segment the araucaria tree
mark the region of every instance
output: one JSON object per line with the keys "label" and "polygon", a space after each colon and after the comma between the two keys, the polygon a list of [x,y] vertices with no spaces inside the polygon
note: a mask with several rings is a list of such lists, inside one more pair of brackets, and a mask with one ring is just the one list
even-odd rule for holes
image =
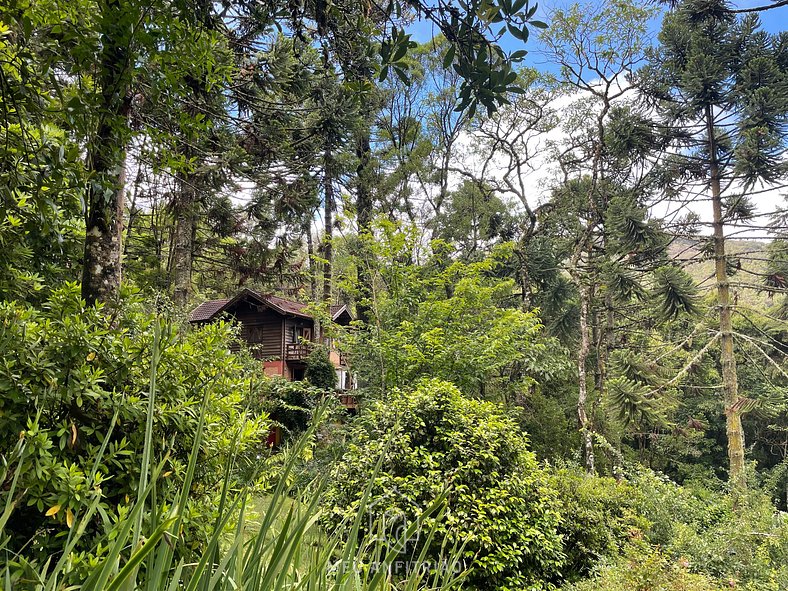
{"label": "araucaria tree", "polygon": [[[573,100],[565,111],[563,140],[557,143],[554,156],[561,173],[551,201],[552,215],[546,225],[552,228],[551,236],[558,238],[556,246],[577,295],[578,314],[576,359],[578,392],[576,409],[578,425],[582,434],[584,463],[589,472],[595,471],[593,403],[594,387],[600,400],[606,381],[605,366],[615,321],[613,310],[613,290],[603,286],[602,275],[603,266],[625,267],[627,262],[611,246],[614,223],[609,223],[609,212],[617,202],[620,212],[627,211],[634,227],[645,229],[640,238],[628,250],[633,251],[647,245],[653,232],[644,219],[645,209],[642,205],[650,188],[647,175],[635,173],[649,168],[636,164],[637,150],[622,155],[615,153],[616,130],[608,128],[628,115],[627,107],[636,91],[628,78],[631,71],[642,60],[646,42],[646,24],[651,12],[630,2],[618,2],[601,8],[589,9],[576,4],[553,15],[552,26],[541,36],[546,52],[561,68],[561,85]],[[590,390],[588,372],[593,352],[597,358],[594,385]],[[604,322],[599,319],[597,302],[602,299]]]}
{"label": "araucaria tree", "polygon": [[725,226],[751,212],[748,193],[759,183],[775,183],[788,173],[784,159],[786,147],[785,126],[788,115],[788,43],[785,34],[774,36],[762,31],[757,16],[736,17],[724,0],[687,0],[666,16],[659,38],[660,43],[644,72],[643,81],[663,124],[675,134],[675,166],[690,179],[689,191],[696,191],[711,202],[716,293],[719,322],[720,358],[724,396],[730,479],[737,487],[745,486],[744,441],[741,418],[748,400],[739,393],[732,314],[734,308],[729,277],[730,260],[726,252]]}

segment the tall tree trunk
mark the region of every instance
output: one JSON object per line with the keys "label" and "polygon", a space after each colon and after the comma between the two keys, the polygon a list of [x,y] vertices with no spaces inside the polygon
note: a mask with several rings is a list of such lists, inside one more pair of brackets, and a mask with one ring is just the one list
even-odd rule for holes
{"label": "tall tree trunk", "polygon": [[[134,222],[136,221],[137,211],[137,203],[143,178],[143,167],[138,164],[137,171],[134,182],[132,195],[129,210],[128,223],[125,229],[125,238],[122,244],[123,254],[124,258],[128,254],[128,250],[134,228]],[[145,149],[145,142],[139,151],[140,155]]]}
{"label": "tall tree trunk", "polygon": [[[177,186],[178,192],[173,202],[175,230],[173,253],[174,274],[173,279],[173,299],[177,306],[184,307],[188,302],[192,293],[193,256],[197,221],[199,190],[205,190],[208,185],[205,170],[206,156],[195,147],[199,142],[199,136],[187,125],[183,131],[184,137],[181,142],[180,151],[187,163],[197,162],[194,169],[180,172],[177,176]],[[208,100],[207,84],[204,78],[188,76],[186,80],[191,90],[190,100],[185,110],[192,119],[196,119],[200,114],[206,114],[203,106]]]}
{"label": "tall tree trunk", "polygon": [[706,122],[710,172],[710,182],[713,210],[713,230],[716,284],[719,313],[721,359],[729,464],[729,479],[737,487],[743,489],[746,485],[744,459],[744,438],[739,403],[737,372],[733,341],[729,283],[726,265],[725,243],[720,174],[717,156],[717,145],[715,136],[713,110],[710,106],[706,106]]}
{"label": "tall tree trunk", "polygon": [[[96,302],[111,302],[117,298],[121,279],[121,251],[124,201],[125,163],[119,165],[116,175],[112,180],[113,186],[107,188],[106,192],[97,186],[91,187],[88,192],[88,209],[86,217],[86,230],[81,291],[83,299],[90,305]],[[94,172],[109,169],[101,160],[96,164],[97,156],[91,158]],[[108,178],[113,175],[108,172],[96,176]],[[96,182],[97,185],[108,186],[104,183]]]}
{"label": "tall tree trunk", "polygon": [[173,300],[177,306],[184,307],[188,302],[192,292],[193,244],[195,217],[194,211],[196,191],[192,183],[196,177],[189,179],[182,175],[178,176],[179,191],[174,202],[174,236],[173,255],[174,281]]}
{"label": "tall tree trunk", "polygon": [[[356,152],[358,160],[357,172],[357,200],[356,204],[358,232],[360,237],[367,235],[371,230],[373,214],[371,156],[371,142],[369,129],[363,129],[357,140]],[[357,275],[360,294],[360,299],[357,303],[357,316],[365,323],[369,323],[369,305],[367,301],[371,294],[367,291],[370,287],[371,278],[365,263],[366,255],[365,248],[362,244],[359,256]]]}
{"label": "tall tree trunk", "polygon": [[333,261],[333,214],[335,197],[334,196],[332,155],[330,149],[326,149],[324,156],[324,220],[325,224],[324,229],[324,245],[323,254],[324,262],[323,285],[323,300],[327,305],[331,305],[332,301]]}
{"label": "tall tree trunk", "polygon": [[583,455],[586,469],[590,474],[595,472],[595,462],[591,421],[587,414],[587,401],[588,397],[587,370],[586,366],[590,348],[590,339],[588,319],[590,303],[590,295],[587,287],[578,279],[580,314],[579,324],[580,334],[580,344],[577,357],[578,383],[579,391],[578,395],[577,412],[578,422],[583,440]]}
{"label": "tall tree trunk", "polygon": [[303,230],[306,236],[307,251],[308,259],[310,283],[310,289],[311,299],[314,303],[318,301],[318,286],[317,267],[315,261],[314,243],[312,237],[311,220],[307,220],[304,224]]}
{"label": "tall tree trunk", "polygon": [[82,296],[88,304],[113,301],[117,298],[121,277],[121,251],[125,184],[126,180],[126,145],[128,137],[128,120],[130,109],[130,70],[133,60],[130,54],[133,20],[123,13],[128,9],[122,0],[110,0],[103,7],[101,18],[102,28],[102,47],[97,81],[101,89],[100,119],[95,135],[88,141],[87,166],[93,177],[88,190],[86,216],[86,232],[82,278]]}

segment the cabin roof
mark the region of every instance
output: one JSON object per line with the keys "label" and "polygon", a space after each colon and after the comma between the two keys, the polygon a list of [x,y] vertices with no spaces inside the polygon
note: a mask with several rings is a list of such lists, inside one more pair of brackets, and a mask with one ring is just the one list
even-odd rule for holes
{"label": "cabin roof", "polygon": [[[235,297],[208,301],[201,304],[190,313],[189,322],[203,322],[208,321],[230,308],[236,303],[245,299],[253,299],[267,306],[282,315],[290,315],[305,318],[313,318],[306,310],[307,305],[299,302],[272,295],[265,295],[245,287]],[[346,305],[330,306],[331,317],[335,320],[344,312],[353,319]]]}
{"label": "cabin roof", "polygon": [[189,319],[190,322],[197,322],[210,320],[217,312],[224,308],[224,306],[230,301],[229,297],[224,299],[210,300],[201,304],[191,312]]}
{"label": "cabin roof", "polygon": [[343,304],[338,305],[334,305],[330,306],[330,311],[331,317],[333,321],[337,321],[342,315],[346,315],[348,322],[354,320],[354,317],[347,305]]}
{"label": "cabin roof", "polygon": [[276,296],[270,295],[268,296],[264,296],[264,299],[276,309],[277,308],[284,313],[311,318],[311,315],[304,311],[308,305]]}

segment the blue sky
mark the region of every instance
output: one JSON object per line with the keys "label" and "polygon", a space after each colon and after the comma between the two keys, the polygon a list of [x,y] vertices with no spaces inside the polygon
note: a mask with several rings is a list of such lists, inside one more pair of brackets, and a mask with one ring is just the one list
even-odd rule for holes
{"label": "blue sky", "polygon": [[[519,49],[526,49],[530,52],[523,64],[545,70],[552,70],[549,64],[544,63],[544,58],[538,53],[538,42],[534,36],[524,47],[521,41],[515,39],[507,34],[502,40],[501,46],[508,51],[513,51]],[[771,33],[776,33],[788,30],[788,6],[781,7],[759,13],[763,25],[763,29]],[[421,42],[427,41],[434,36],[437,32],[431,23],[421,21],[413,24],[408,29],[413,35],[414,40]],[[541,2],[535,18],[549,23],[549,13],[556,8],[568,6],[571,1],[561,1],[549,0],[545,2]],[[769,4],[771,0],[737,0],[731,4],[736,8],[747,8]],[[655,38],[660,26],[660,19],[655,19],[652,25],[652,32]],[[531,33],[539,32],[536,30]]]}
{"label": "blue sky", "polygon": [[[534,168],[525,174],[524,182],[535,202],[545,197],[553,171],[552,165],[539,154],[541,148],[537,147],[533,150],[536,155],[531,163]],[[530,54],[523,60],[523,65],[537,68],[542,71],[555,72],[556,66],[547,62],[545,57],[540,51],[538,40],[535,36],[524,46],[521,42],[509,36],[502,41],[503,48],[509,51],[526,48]],[[766,31],[773,33],[788,30],[788,6],[763,12],[759,15]],[[556,8],[569,6],[573,0],[547,0],[540,5],[537,18],[550,24],[549,13]],[[409,30],[417,41],[424,42],[432,38],[435,32],[429,24],[421,22],[413,25]],[[761,211],[771,211],[778,203],[782,203],[782,196],[776,191],[772,194],[761,194],[758,198],[758,204]],[[770,0],[736,0],[735,8],[743,8],[761,6]],[[459,164],[469,170],[473,170],[476,165],[473,155],[461,158]],[[661,26],[661,16],[654,19],[649,28],[654,40]],[[557,130],[546,135],[546,139],[558,140],[562,137],[563,131]],[[501,170],[496,170],[494,163],[492,168],[486,172],[494,176],[502,174]],[[703,209],[697,212],[703,220],[708,220],[708,212]],[[606,0],[590,0],[600,2]],[[758,232],[759,237],[764,232]],[[582,2],[589,0],[578,0]]]}

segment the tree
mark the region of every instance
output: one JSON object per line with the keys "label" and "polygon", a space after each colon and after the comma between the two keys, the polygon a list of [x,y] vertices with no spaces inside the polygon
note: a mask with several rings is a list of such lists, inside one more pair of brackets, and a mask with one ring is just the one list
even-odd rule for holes
{"label": "tree", "polygon": [[[141,299],[129,299],[110,317],[100,307],[85,307],[76,282],[54,289],[41,309],[19,302],[0,302],[0,347],[7,362],[0,370],[2,407],[0,445],[6,455],[19,445],[24,451],[12,471],[3,471],[2,501],[16,506],[6,531],[13,535],[6,541],[10,552],[29,547],[26,556],[32,564],[46,564],[52,555],[63,551],[63,536],[81,519],[86,531],[75,550],[85,561],[74,560],[67,584],[84,584],[87,565],[106,558],[107,540],[117,535],[133,501],[139,498],[141,473],[145,471],[146,415],[151,421],[152,463],[166,465],[166,475],[156,482],[158,498],[174,498],[188,477],[189,453],[196,438],[201,438],[187,517],[175,539],[189,540],[177,550],[186,555],[203,540],[221,495],[215,483],[227,474],[238,485],[246,480],[239,467],[228,469],[229,462],[257,457],[268,431],[268,415],[246,416],[247,403],[262,389],[260,375],[229,350],[234,331],[227,324],[215,324],[181,335],[146,310]],[[12,499],[8,488],[12,481],[25,493]],[[154,507],[145,520],[155,521],[158,508]]]}
{"label": "tree", "polygon": [[[180,4],[165,0],[144,4],[114,0],[101,0],[96,5],[65,13],[44,23],[32,9],[23,9],[21,18],[14,18],[21,34],[13,39],[22,46],[30,36],[41,37],[35,25],[51,26],[70,51],[38,54],[46,60],[41,71],[51,68],[57,75],[39,78],[46,91],[61,98],[75,89],[75,96],[69,104],[76,133],[84,143],[86,167],[90,177],[86,199],[86,236],[82,271],[84,296],[89,302],[114,300],[119,289],[121,270],[121,245],[128,148],[133,138],[140,135],[140,129],[132,125],[132,111],[148,92],[140,85],[141,73],[155,65],[156,56],[182,49],[182,32],[197,24],[192,31],[198,38],[220,28],[228,32],[230,46],[244,56],[245,41],[256,40],[276,24],[287,23],[290,34],[308,44],[306,31],[316,39],[331,39],[338,54],[353,37],[362,42],[345,54],[360,58],[361,69],[346,80],[360,84],[358,90],[365,90],[380,67],[384,78],[390,69],[405,77],[402,60],[412,46],[411,38],[395,25],[397,16],[410,10],[432,22],[453,40],[446,52],[463,79],[464,108],[475,109],[478,103],[492,110],[502,102],[512,83],[511,64],[523,55],[506,55],[497,44],[494,24],[504,22],[520,36],[526,35],[533,18],[535,7],[487,0],[476,0],[469,5],[392,2],[373,16],[359,12],[357,3],[345,7],[312,1],[301,5],[261,7],[240,2],[228,7],[211,4]],[[188,267],[188,232],[192,216],[182,212],[178,226],[179,297],[187,289]],[[366,165],[368,149],[362,140],[359,154],[363,169]],[[372,40],[378,33],[383,39],[376,58]],[[197,75],[192,81],[207,87],[212,83]],[[344,16],[354,13],[360,19],[349,24]],[[165,76],[160,82],[179,84]],[[186,213],[189,199],[182,199]],[[370,198],[362,192],[362,202]],[[211,57],[198,52],[207,61]]]}
{"label": "tree", "polygon": [[51,113],[64,113],[60,98],[47,92],[50,62],[57,56],[57,40],[41,32],[58,25],[66,32],[70,32],[69,21],[63,22],[63,15],[46,12],[5,11],[0,29],[0,153],[0,244],[3,254],[0,264],[0,298],[34,301],[44,297],[63,280],[77,280],[78,269],[74,262],[79,259],[83,240],[81,234],[81,203],[87,181],[79,144],[66,130],[72,122],[70,113],[54,118]]}
{"label": "tree", "polygon": [[541,325],[535,312],[520,309],[513,280],[497,276],[511,255],[512,243],[503,243],[484,259],[474,262],[451,260],[451,248],[445,243],[434,241],[432,256],[421,265],[413,265],[409,260],[417,243],[417,230],[385,222],[375,226],[381,238],[367,249],[375,256],[370,269],[372,298],[370,308],[374,331],[358,331],[344,336],[351,350],[355,371],[375,396],[385,397],[392,388],[409,386],[425,376],[453,381],[466,395],[484,397],[506,402],[539,379],[556,374],[566,369],[560,347],[554,340],[540,338]]}
{"label": "tree", "polygon": [[644,80],[664,125],[681,130],[674,142],[679,155],[674,165],[693,176],[696,185],[688,190],[708,193],[712,208],[712,238],[719,325],[724,406],[727,430],[730,481],[737,487],[745,487],[744,440],[741,416],[748,403],[739,392],[732,318],[734,303],[731,297],[730,260],[726,252],[725,226],[750,211],[748,194],[759,182],[772,183],[785,177],[787,169],[782,157],[786,152],[785,118],[788,111],[788,101],[783,90],[788,74],[784,36],[773,36],[759,30],[760,25],[756,16],[735,17],[726,2],[689,0],[682,3],[665,18],[659,38],[660,44],[651,56],[651,63],[644,73]]}
{"label": "tree", "polygon": [[126,176],[126,150],[130,135],[129,116],[131,109],[133,71],[138,60],[137,43],[134,37],[135,25],[144,20],[141,9],[121,0],[99,1],[96,34],[102,42],[96,56],[96,95],[95,126],[87,134],[87,167],[92,176],[88,191],[86,213],[86,234],[82,278],[82,295],[89,304],[98,301],[110,302],[116,298],[120,286],[122,225]]}
{"label": "tree", "polygon": [[[595,468],[594,443],[593,439],[594,423],[590,407],[588,368],[594,335],[610,334],[613,329],[612,291],[605,293],[605,321],[597,321],[594,304],[601,287],[601,263],[606,257],[610,232],[605,220],[613,199],[626,200],[628,186],[638,186],[638,179],[615,178],[622,170],[637,173],[642,169],[633,166],[629,154],[619,163],[611,156],[608,129],[618,108],[624,108],[634,89],[627,79],[631,70],[642,59],[646,43],[646,23],[650,15],[648,10],[627,1],[586,10],[577,4],[555,13],[552,27],[541,36],[549,54],[560,66],[563,86],[577,98],[565,112],[563,129],[567,138],[554,147],[554,157],[560,168],[560,180],[553,196],[558,233],[564,240],[560,248],[577,295],[578,317],[578,338],[576,362],[578,381],[577,418],[583,437],[584,462],[591,473]],[[600,397],[605,384],[606,353],[610,346],[609,338],[599,337],[596,341],[597,364],[595,386]],[[642,219],[635,219],[635,227],[649,227]],[[629,199],[634,207],[642,197],[638,195]]]}
{"label": "tree", "polygon": [[516,235],[517,225],[516,217],[511,214],[507,206],[490,187],[465,180],[456,190],[449,193],[444,211],[432,221],[434,237],[454,246],[461,260],[477,260],[485,256],[496,243],[511,241]]}

